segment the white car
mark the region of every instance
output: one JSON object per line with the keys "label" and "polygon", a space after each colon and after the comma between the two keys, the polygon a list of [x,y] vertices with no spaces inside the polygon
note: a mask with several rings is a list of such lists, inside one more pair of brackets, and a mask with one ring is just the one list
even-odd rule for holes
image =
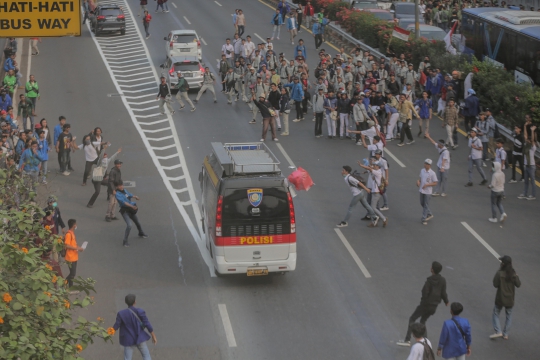
{"label": "white car", "polygon": [[195,30],[172,30],[164,39],[166,42],[166,50],[167,58],[172,57],[176,57],[180,56],[185,57],[193,56],[197,57],[202,62],[202,52],[200,40]]}
{"label": "white car", "polygon": [[[446,35],[446,32],[438,27],[424,24],[420,24],[419,27],[420,33],[420,37],[424,38],[428,40],[432,40],[443,41]],[[411,37],[415,32],[415,24],[411,24],[407,26],[406,30],[411,32]]]}

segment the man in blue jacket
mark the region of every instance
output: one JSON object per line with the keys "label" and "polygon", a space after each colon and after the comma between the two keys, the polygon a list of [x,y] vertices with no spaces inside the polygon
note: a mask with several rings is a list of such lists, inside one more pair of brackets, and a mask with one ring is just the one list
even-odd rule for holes
{"label": "man in blue jacket", "polygon": [[480,112],[479,100],[474,90],[469,88],[468,92],[469,96],[465,100],[465,105],[463,109],[463,114],[465,118],[465,122],[464,122],[467,133],[475,126],[476,118]]}
{"label": "man in blue jacket", "polygon": [[290,7],[286,2],[286,0],[282,0],[278,5],[277,8],[280,12],[283,20],[284,18],[285,20],[285,15],[291,12]]}
{"label": "man in blue jacket", "polygon": [[6,89],[2,88],[0,92],[0,110],[2,110],[7,112],[7,108],[10,106],[12,106],[12,101],[11,97],[7,93]]}
{"label": "man in blue jacket", "polygon": [[323,42],[322,38],[323,32],[322,28],[322,24],[318,22],[315,22],[312,27],[312,32],[315,39],[315,45],[317,51]]}
{"label": "man in blue jacket", "polygon": [[295,47],[293,55],[294,53],[295,57],[298,53],[298,51],[301,51],[302,55],[305,58],[303,59],[307,59],[307,54],[306,47],[305,47],[303,39],[299,39],[298,43],[299,44]]}
{"label": "man in blue jacket", "polygon": [[468,320],[459,316],[463,310],[462,304],[455,302],[451,304],[451,312],[452,318],[444,322],[443,325],[438,346],[437,355],[447,359],[465,360],[465,356],[471,355],[471,348],[470,348],[472,340],[471,333],[471,327]]}
{"label": "man in blue jacket", "polygon": [[131,200],[140,200],[139,197],[132,194],[128,191],[124,189],[124,185],[122,180],[118,180],[115,182],[116,190],[115,196],[120,208],[120,212],[127,225],[125,232],[123,243],[123,247],[130,247],[128,239],[132,226],[132,221],[134,222],[138,230],[138,236],[142,238],[148,238],[148,234],[145,234],[139,221],[137,215],[138,208],[136,203]]}
{"label": "man in blue jacket", "polygon": [[[147,317],[145,312],[143,309],[135,307],[136,301],[136,296],[132,294],[128,294],[125,298],[125,302],[128,306],[128,308],[120,311],[117,314],[116,321],[113,327],[115,331],[120,330],[119,340],[121,345],[124,346],[124,360],[132,360],[134,348],[138,348],[144,360],[152,360],[146,343],[151,337],[154,344],[157,344],[157,339],[154,333],[153,328]],[[148,329],[150,335],[144,330]]]}
{"label": "man in blue jacket", "polygon": [[35,190],[35,184],[38,180],[38,175],[40,167],[42,160],[38,152],[38,141],[32,141],[30,148],[23,151],[19,163],[19,170],[32,179],[32,189]]}
{"label": "man in blue jacket", "polygon": [[295,107],[297,115],[297,118],[292,121],[296,122],[304,120],[304,116],[302,106],[302,102],[304,97],[304,93],[302,85],[299,81],[299,79],[296,75],[293,79],[293,83],[285,84],[284,87],[287,88],[291,88],[290,93],[290,98],[295,101]]}

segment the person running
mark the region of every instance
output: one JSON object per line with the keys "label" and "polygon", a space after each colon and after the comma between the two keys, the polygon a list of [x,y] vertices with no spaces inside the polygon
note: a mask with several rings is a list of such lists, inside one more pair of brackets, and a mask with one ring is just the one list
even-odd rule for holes
{"label": "person running", "polygon": [[183,97],[186,101],[191,107],[191,112],[195,111],[196,109],[193,103],[189,98],[188,95],[189,85],[187,81],[183,76],[181,72],[182,71],[177,71],[178,82],[177,83],[173,88],[178,90],[177,95],[176,93],[176,98],[180,105],[179,111],[186,107],[185,106],[184,101],[183,103],[182,99]]}
{"label": "person running", "polygon": [[458,302],[453,302],[450,306],[451,319],[444,321],[440,336],[437,352],[437,356],[441,356],[445,359],[454,360],[465,360],[465,356],[471,356],[471,345],[472,341],[470,324],[468,320],[459,316],[463,310],[463,305]]}
{"label": "person running", "polygon": [[437,308],[442,299],[447,307],[449,302],[446,290],[446,280],[440,273],[443,267],[439,262],[434,261],[431,266],[431,276],[427,278],[425,283],[421,291],[422,295],[420,303],[415,310],[409,319],[407,333],[405,339],[397,342],[397,345],[402,346],[410,347],[411,332],[416,320],[420,317],[420,323],[424,325],[429,317],[435,314]]}
{"label": "person running", "polygon": [[469,187],[473,186],[472,180],[473,178],[473,166],[476,166],[477,169],[482,178],[480,185],[483,185],[487,183],[487,180],[484,172],[482,168],[483,146],[481,141],[477,136],[478,130],[473,127],[470,131],[469,145],[470,151],[468,163],[468,182],[464,187]]}
{"label": "person running", "polygon": [[296,14],[295,12],[291,12],[289,13],[289,17],[287,20],[287,28],[290,34],[290,36],[291,44],[294,45],[294,38],[297,36],[298,32],[298,23],[296,18]]}
{"label": "person running", "polygon": [[438,184],[431,196],[447,196],[446,192],[446,188],[448,179],[448,174],[450,167],[450,159],[451,161],[450,153],[445,144],[445,140],[441,139],[436,143],[430,136],[428,131],[424,134],[428,140],[433,144],[439,153],[439,158],[437,162],[438,171],[437,174]]}
{"label": "person running", "polygon": [[502,223],[506,220],[507,216],[505,212],[502,203],[503,198],[504,200],[504,193],[505,175],[502,171],[501,164],[500,162],[492,162],[492,169],[493,173],[491,183],[489,186],[491,189],[491,203],[492,217],[488,219],[490,222],[497,223],[496,210],[499,209],[501,215],[500,218],[500,222]]}
{"label": "person running", "polygon": [[427,221],[431,220],[434,217],[430,210],[429,205],[430,200],[433,189],[433,187],[437,185],[438,181],[435,172],[431,168],[432,160],[427,158],[424,162],[424,167],[420,173],[420,177],[417,181],[417,186],[419,187],[420,197],[420,203],[423,208],[422,218],[421,221],[423,225],[427,225]]}
{"label": "person running", "polygon": [[[498,258],[501,262],[500,266],[495,275],[493,281],[493,285],[497,290],[492,317],[492,321],[495,333],[489,336],[492,340],[501,337],[506,340],[508,340],[508,333],[510,329],[512,321],[512,314],[515,298],[515,289],[521,287],[521,282],[516,272],[513,267],[511,257],[507,255]],[[503,307],[505,308],[506,318],[504,327],[501,331],[500,318],[500,313]]]}
{"label": "person running", "polygon": [[276,9],[271,21],[271,25],[273,26],[273,30],[271,38],[271,40],[273,40],[277,33],[277,35],[276,39],[279,40],[281,26],[283,25],[283,19],[279,9]]}
{"label": "person running", "polygon": [[116,191],[115,197],[120,207],[120,212],[123,218],[126,223],[126,228],[123,241],[123,247],[129,247],[130,245],[128,239],[132,226],[132,221],[134,222],[138,230],[138,236],[142,238],[148,238],[148,234],[145,234],[139,221],[137,216],[138,208],[137,204],[131,199],[140,200],[139,197],[132,194],[128,191],[124,189],[124,185],[122,180],[115,181]]}
{"label": "person running", "polygon": [[152,35],[149,32],[149,25],[152,19],[152,17],[148,12],[147,10],[144,10],[143,19],[143,24],[145,31],[146,35],[146,39],[150,39],[148,38]]}
{"label": "person running", "polygon": [[155,100],[159,100],[159,110],[162,116],[163,114],[164,116],[165,112],[164,105],[166,104],[168,109],[172,116],[175,112],[170,102],[171,95],[169,87],[164,76],[160,76],[162,77],[160,78],[161,82],[159,85],[158,89],[158,93]]}
{"label": "person running", "polygon": [[209,67],[205,67],[205,70],[203,76],[203,85],[199,91],[195,100],[193,101],[197,104],[199,100],[202,94],[204,94],[208,89],[213,95],[214,103],[217,103],[216,94],[214,89],[214,85],[216,81],[214,74],[210,71]]}
{"label": "person running", "polygon": [[100,193],[101,188],[104,177],[107,171],[108,165],[121,153],[122,149],[120,148],[117,152],[110,157],[108,157],[106,153],[102,151],[98,160],[96,168],[94,168],[94,172],[97,168],[101,168],[101,172],[102,176],[100,178],[96,178],[92,174],[92,182],[94,186],[94,193],[91,197],[87,205],[88,208],[92,208],[96,200]]}
{"label": "person running", "polygon": [[[371,181],[367,183],[370,188],[371,199],[370,204],[373,211],[377,216],[378,218],[383,220],[383,227],[386,227],[388,222],[388,218],[384,216],[378,208],[378,204],[381,197],[381,192],[384,188],[385,181],[381,167],[381,163],[378,161],[373,161],[370,167],[366,166],[359,161],[358,160],[358,165],[370,172]],[[370,227],[376,227],[377,223],[372,223],[367,226]],[[368,216],[373,220],[373,216],[372,218],[369,214]]]}
{"label": "person running", "polygon": [[350,217],[355,206],[360,202],[365,209],[367,210],[373,224],[376,226],[379,219],[375,214],[372,207],[368,204],[367,199],[367,195],[372,191],[356,178],[351,175],[352,169],[349,165],[344,165],[342,171],[342,175],[344,178],[345,182],[349,187],[351,191],[353,196],[350,202],[348,210],[346,215],[343,221],[336,225],[338,227],[344,227],[348,226],[348,221]]}
{"label": "person running", "polygon": [[[431,342],[425,336],[426,332],[426,328],[424,324],[420,323],[414,323],[411,327],[411,331],[416,341],[416,342],[412,347],[407,360],[413,360],[434,359],[434,354],[432,348]],[[430,355],[426,354],[428,351]]]}

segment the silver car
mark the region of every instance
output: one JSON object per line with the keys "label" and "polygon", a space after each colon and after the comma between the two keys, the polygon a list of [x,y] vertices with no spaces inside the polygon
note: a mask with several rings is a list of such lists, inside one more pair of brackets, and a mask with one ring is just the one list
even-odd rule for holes
{"label": "silver car", "polygon": [[173,57],[169,57],[165,63],[159,66],[164,70],[162,73],[166,77],[171,88],[171,93],[176,95],[177,90],[172,89],[178,82],[177,71],[180,71],[187,82],[190,89],[198,89],[202,87],[203,80],[204,68],[196,56],[192,56],[182,57],[177,56]]}
{"label": "silver car", "polygon": [[200,39],[197,34],[195,30],[172,30],[164,39],[166,42],[165,46],[166,50],[167,57],[172,57],[179,56],[183,57],[192,56],[196,56],[202,62],[202,52]]}

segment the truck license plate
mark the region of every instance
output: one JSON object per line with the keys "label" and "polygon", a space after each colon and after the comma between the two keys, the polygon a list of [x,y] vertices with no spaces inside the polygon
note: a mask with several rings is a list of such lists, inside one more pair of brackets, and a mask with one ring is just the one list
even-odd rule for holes
{"label": "truck license plate", "polygon": [[261,276],[268,275],[268,269],[248,269],[247,272],[247,276]]}

